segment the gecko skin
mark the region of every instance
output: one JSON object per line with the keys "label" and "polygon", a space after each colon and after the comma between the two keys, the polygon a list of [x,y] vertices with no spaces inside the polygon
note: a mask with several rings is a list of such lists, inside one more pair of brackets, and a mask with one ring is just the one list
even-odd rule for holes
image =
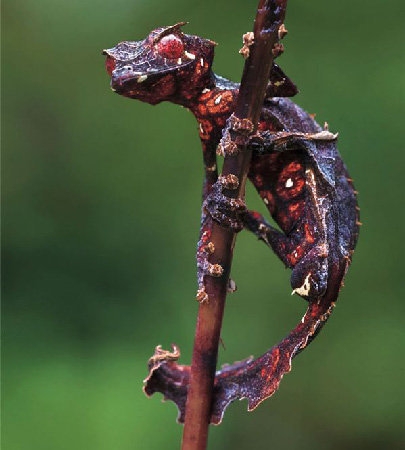
{"label": "gecko skin", "polygon": [[[229,199],[224,192],[235,187],[238,179],[218,177],[216,151],[219,143],[220,154],[232,156],[227,137],[240,85],[214,74],[212,70],[215,42],[183,33],[180,24],[152,31],[143,41],[125,41],[103,52],[107,56],[106,67],[111,79],[111,88],[118,94],[155,105],[163,101],[169,101],[189,109],[198,120],[205,172],[202,222],[197,252],[199,290],[197,297],[199,301],[209,301],[203,286],[204,276],[221,276],[220,266],[209,264],[209,256],[214,250],[210,238],[213,220],[236,231],[245,228],[253,232],[273,250],[286,266],[292,269],[291,279],[292,291],[308,301],[308,309],[302,320],[286,338],[260,357],[231,365],[217,372],[212,417],[212,423],[219,423],[228,404],[236,399],[248,398],[250,410],[275,392],[284,373],[290,370],[292,358],[312,340],[328,318],[336,301],[357,240],[360,222],[355,190],[336,146],[337,136],[320,127],[311,116],[286,97],[294,96],[297,92],[296,87],[275,63],[272,67],[257,133],[249,142],[253,152],[248,176],[264,202],[271,216],[281,231],[273,227],[257,212],[247,210],[243,199]],[[179,421],[183,421],[189,373],[189,367],[176,364],[179,352],[169,353],[158,349],[150,361],[150,372],[145,388],[148,395],[158,391],[176,403],[180,411]]]}

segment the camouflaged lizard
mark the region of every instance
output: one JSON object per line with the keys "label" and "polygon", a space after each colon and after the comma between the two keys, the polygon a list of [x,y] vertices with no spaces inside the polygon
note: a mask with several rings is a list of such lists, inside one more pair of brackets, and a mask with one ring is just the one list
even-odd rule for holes
{"label": "camouflaged lizard", "polygon": [[[360,222],[355,189],[337,149],[337,135],[318,125],[313,117],[287,98],[293,96],[299,91],[277,64],[273,63],[257,134],[249,140],[253,153],[248,177],[255,187],[280,231],[269,224],[261,214],[247,209],[244,199],[230,199],[225,192],[237,188],[237,177],[218,177],[216,153],[220,155],[232,155],[235,151],[229,139],[229,129],[240,126],[232,114],[238,94],[239,85],[215,74],[212,70],[215,42],[196,36],[184,34],[181,29],[184,23],[174,25],[153,30],[143,41],[125,41],[103,52],[107,56],[106,67],[111,79],[111,89],[121,95],[155,105],[163,101],[169,101],[189,109],[198,121],[205,170],[202,222],[197,252],[198,274],[198,301],[210,301],[204,287],[204,276],[222,276],[221,266],[208,263],[213,250],[210,236],[213,220],[238,232],[244,228],[253,232],[272,249],[287,267],[292,269],[291,279],[292,291],[308,301],[308,309],[302,320],[286,338],[259,358],[236,363],[217,372],[212,417],[212,423],[219,423],[228,404],[236,399],[248,398],[251,410],[276,390],[283,374],[290,370],[292,357],[299,353],[317,334],[329,316],[336,301],[357,240]],[[149,363],[150,372],[145,388],[148,395],[158,391],[176,403],[180,411],[179,421],[183,421],[190,367],[178,365],[175,361],[180,356],[177,347],[172,354],[158,348]],[[249,51],[249,35],[245,35],[245,44],[241,52],[246,57]],[[285,34],[285,28],[280,28],[280,33]],[[282,47],[274,50],[281,54]]]}

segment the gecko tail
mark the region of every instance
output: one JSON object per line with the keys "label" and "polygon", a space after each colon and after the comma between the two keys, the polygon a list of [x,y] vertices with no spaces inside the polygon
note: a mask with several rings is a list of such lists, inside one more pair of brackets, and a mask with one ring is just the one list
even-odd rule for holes
{"label": "gecko tail", "polygon": [[[262,402],[275,393],[284,375],[290,371],[292,358],[302,351],[316,336],[332,312],[334,302],[328,306],[322,304],[310,303],[304,316],[299,324],[292,330],[288,336],[257,359],[252,357],[223,367],[215,374],[214,395],[210,422],[215,425],[221,424],[226,409],[232,402],[246,398],[248,402],[248,410],[252,411]],[[174,346],[172,352],[164,351],[157,346],[155,354],[149,361],[149,374],[145,381],[144,392],[149,396],[156,392],[164,394],[164,400],[172,400],[176,405],[179,412],[177,421],[184,424],[186,402],[191,370],[189,366],[176,364],[180,354],[178,347]]]}

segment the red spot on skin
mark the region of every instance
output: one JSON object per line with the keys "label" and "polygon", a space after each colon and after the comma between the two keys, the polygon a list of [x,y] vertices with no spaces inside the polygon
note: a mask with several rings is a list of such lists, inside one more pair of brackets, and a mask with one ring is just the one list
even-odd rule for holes
{"label": "red spot on skin", "polygon": [[306,240],[308,244],[309,242],[310,244],[314,243],[314,239],[309,228],[309,224],[306,223],[304,227],[305,231],[305,240]]}
{"label": "red spot on skin", "polygon": [[290,215],[290,220],[295,221],[299,219],[304,209],[305,204],[304,200],[301,200],[301,201],[294,203],[289,204],[288,207]]}
{"label": "red spot on skin", "polygon": [[296,162],[290,162],[287,166],[283,168],[278,179],[278,184],[276,189],[277,193],[281,198],[286,199],[293,198],[301,193],[305,185],[305,180],[301,164]]}
{"label": "red spot on skin", "polygon": [[207,103],[207,107],[210,115],[224,114],[229,115],[233,106],[233,102],[234,98],[231,91],[220,91],[218,92],[212,91],[213,94]]}
{"label": "red spot on skin", "polygon": [[258,131],[276,131],[276,130],[273,124],[269,121],[260,121],[258,125]]}
{"label": "red spot on skin", "polygon": [[197,75],[201,75],[203,73],[205,65],[205,60],[203,65],[202,63],[201,65],[201,59],[200,59],[197,64],[196,66],[195,73]]}
{"label": "red spot on skin", "polygon": [[296,212],[299,207],[301,206],[301,202],[296,202],[298,203],[291,203],[288,207],[291,214],[292,212],[292,214]]}
{"label": "red spot on skin", "polygon": [[298,171],[302,169],[302,167],[301,163],[295,162],[291,162],[287,167],[286,169],[289,170],[294,171]]}
{"label": "red spot on skin", "polygon": [[272,362],[270,370],[267,378],[269,382],[271,379],[271,378],[275,372],[280,358],[280,352],[279,348],[275,348],[272,354]]}
{"label": "red spot on skin", "polygon": [[267,126],[266,122],[262,121],[264,122],[259,122],[258,127],[258,131],[263,131],[267,130]]}
{"label": "red spot on skin", "polygon": [[311,317],[314,318],[316,318],[320,313],[321,308],[319,306],[315,308],[314,309],[311,313]]}
{"label": "red spot on skin", "polygon": [[[226,90],[210,90],[199,97],[198,103],[196,106],[196,115],[198,120],[201,117],[208,118],[214,122],[220,122],[221,129],[222,128],[226,120],[234,107],[236,96],[234,92]],[[218,104],[214,103],[217,101]]]}
{"label": "red spot on skin", "polygon": [[183,55],[184,51],[184,47],[183,43],[180,38],[172,34],[165,36],[158,42],[157,46],[157,50],[160,55],[165,58],[172,59],[178,59]]}
{"label": "red spot on skin", "polygon": [[204,120],[200,119],[199,121],[200,127],[199,134],[201,139],[206,140],[210,140],[211,136],[211,131],[212,133],[213,127],[212,122],[208,120]]}
{"label": "red spot on skin", "polygon": [[257,188],[261,188],[263,185],[263,177],[261,175],[257,174],[255,175],[254,176],[254,181],[255,185]]}
{"label": "red spot on skin", "polygon": [[107,73],[111,76],[114,69],[115,69],[116,65],[115,59],[110,56],[107,56],[105,64],[106,69]]}
{"label": "red spot on skin", "polygon": [[298,245],[293,252],[287,255],[287,259],[290,261],[291,265],[295,266],[303,256],[305,252],[302,246],[300,245]]}

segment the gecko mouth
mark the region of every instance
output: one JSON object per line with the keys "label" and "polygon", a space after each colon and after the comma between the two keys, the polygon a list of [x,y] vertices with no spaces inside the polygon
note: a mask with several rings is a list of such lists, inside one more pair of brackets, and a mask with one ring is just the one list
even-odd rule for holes
{"label": "gecko mouth", "polygon": [[125,75],[112,75],[111,80],[111,87],[115,92],[119,94],[130,95],[141,94],[143,93],[147,94],[153,87],[156,84],[162,79],[162,73],[158,73],[158,72],[151,74],[137,72]]}
{"label": "gecko mouth", "polygon": [[148,80],[150,81],[157,77],[152,76],[145,73],[139,72],[132,72],[125,74],[126,73],[115,74],[113,73],[111,77],[111,83],[112,87],[117,88],[127,86],[134,84],[141,84]]}
{"label": "gecko mouth", "polygon": [[186,66],[192,64],[192,61],[181,66],[182,67],[176,66],[160,70],[155,70],[152,68],[147,71],[137,71],[131,68],[122,68],[114,71],[111,75],[111,87],[115,90],[124,90],[130,88],[137,89],[152,85],[164,77],[171,74],[175,73],[177,70],[182,69]]}

